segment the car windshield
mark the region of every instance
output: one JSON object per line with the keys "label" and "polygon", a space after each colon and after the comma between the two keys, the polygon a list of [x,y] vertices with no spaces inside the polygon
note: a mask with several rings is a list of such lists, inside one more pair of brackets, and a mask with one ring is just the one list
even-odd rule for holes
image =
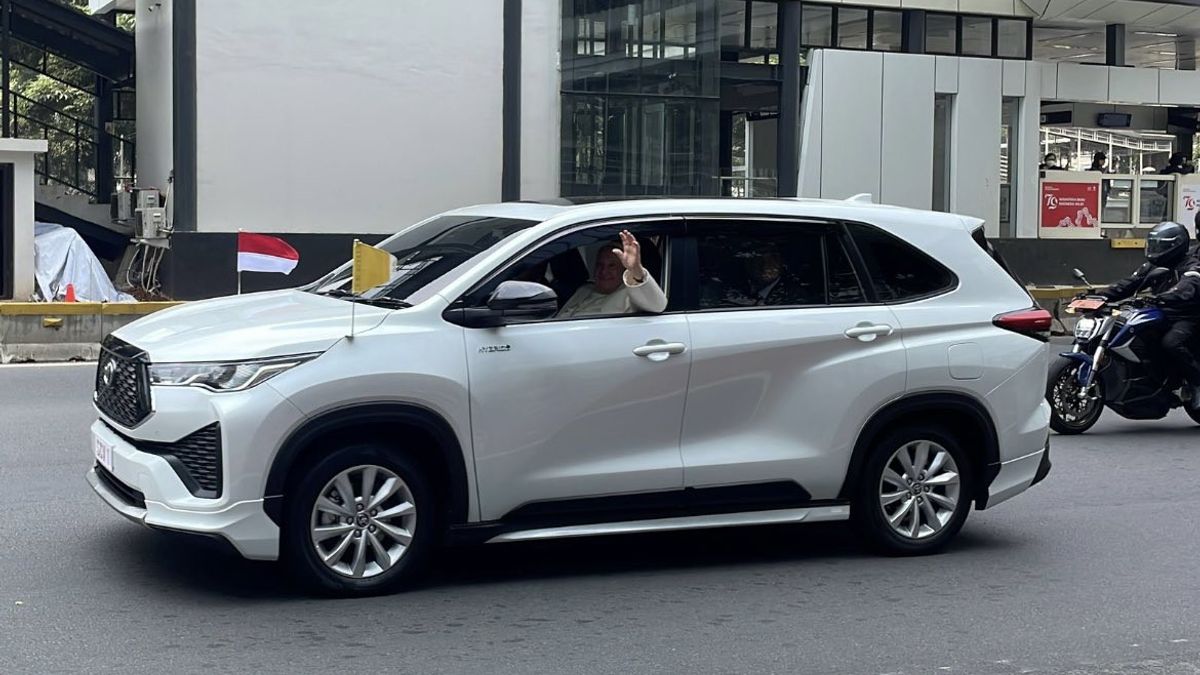
{"label": "car windshield", "polygon": [[432,282],[457,268],[470,259],[488,250],[506,238],[537,223],[533,220],[474,215],[448,215],[432,218],[407,229],[375,245],[395,256],[389,280],[357,296],[350,294],[352,270],[351,263],[346,263],[307,287],[310,292],[372,300],[405,301]]}

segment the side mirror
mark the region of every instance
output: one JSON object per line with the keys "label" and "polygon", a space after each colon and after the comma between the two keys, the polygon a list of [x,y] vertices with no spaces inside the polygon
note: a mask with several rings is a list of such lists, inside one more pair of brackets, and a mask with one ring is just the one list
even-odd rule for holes
{"label": "side mirror", "polygon": [[535,321],[551,318],[558,312],[557,294],[550,288],[540,283],[511,280],[502,282],[489,297],[485,307],[469,307],[450,310],[445,316],[448,320],[466,327],[477,328],[498,327],[511,324]]}
{"label": "side mirror", "polygon": [[1079,268],[1073,268],[1072,273],[1073,277],[1077,280],[1081,282],[1090,287],[1091,285],[1086,276]]}

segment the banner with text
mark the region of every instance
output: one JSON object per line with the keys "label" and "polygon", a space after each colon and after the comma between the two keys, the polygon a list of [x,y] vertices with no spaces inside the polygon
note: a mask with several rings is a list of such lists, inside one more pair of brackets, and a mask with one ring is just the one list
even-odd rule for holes
{"label": "banner with text", "polygon": [[1041,207],[1041,228],[1086,228],[1097,229],[1100,225],[1100,187],[1098,183],[1085,183],[1045,181],[1042,184]]}

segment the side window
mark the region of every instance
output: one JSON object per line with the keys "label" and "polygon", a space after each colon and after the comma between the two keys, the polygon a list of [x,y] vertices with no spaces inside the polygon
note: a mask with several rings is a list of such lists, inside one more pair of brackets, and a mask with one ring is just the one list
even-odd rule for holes
{"label": "side window", "polygon": [[[602,225],[564,235],[540,245],[503,269],[463,298],[471,306],[481,306],[501,282],[508,280],[532,281],[546,285],[556,292],[560,310],[579,292],[607,295],[606,286],[622,286],[621,268],[615,257],[603,254],[620,246],[620,232],[626,228],[637,238],[641,251],[642,265],[664,291],[670,304],[671,296],[667,276],[667,255],[670,236],[682,230],[681,222],[669,221],[660,223]],[[589,310],[574,316],[600,316]],[[597,263],[604,265],[606,269],[597,269]],[[593,302],[600,307],[603,302]]]}
{"label": "side window", "polygon": [[952,289],[957,282],[953,273],[921,251],[897,238],[876,228],[856,223],[847,225],[866,266],[871,281],[880,302],[900,302],[928,296]]}
{"label": "side window", "polygon": [[700,225],[696,234],[699,280],[699,309],[712,309],[763,306],[794,306],[819,305],[827,303],[823,253],[824,227],[800,224],[740,223]]}

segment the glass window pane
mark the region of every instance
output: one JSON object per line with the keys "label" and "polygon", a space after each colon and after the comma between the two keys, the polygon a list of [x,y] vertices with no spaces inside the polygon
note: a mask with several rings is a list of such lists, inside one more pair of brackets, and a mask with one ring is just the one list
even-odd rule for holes
{"label": "glass window pane", "polygon": [[1104,27],[1096,28],[1092,27],[1054,28],[1034,25],[1034,36],[1033,55],[1035,60],[1104,64],[1105,60],[1106,37]]}
{"label": "glass window pane", "polygon": [[902,50],[903,18],[902,13],[897,11],[875,10],[873,17],[873,31],[871,49],[879,51],[898,51]]}
{"label": "glass window pane", "polygon": [[1139,216],[1139,222],[1143,225],[1154,225],[1169,219],[1168,215],[1174,192],[1174,181],[1143,178],[1140,183],[1139,196],[1140,201]]}
{"label": "glass window pane", "polygon": [[757,1],[753,3],[751,24],[750,47],[756,49],[775,50],[777,45],[778,4],[774,2]]}
{"label": "glass window pane", "polygon": [[807,47],[826,47],[831,46],[833,8],[829,6],[821,6],[805,5],[802,10],[801,37],[801,45]]}
{"label": "glass window pane", "polygon": [[1027,34],[1028,23],[1023,20],[998,19],[998,56],[1012,58],[1025,58],[1027,54]]}
{"label": "glass window pane", "polygon": [[700,309],[708,309],[765,306],[800,306],[825,304],[825,290],[822,254],[822,233],[800,227],[752,223],[741,223],[728,229],[711,230],[696,237],[699,263]]}
{"label": "glass window pane", "polygon": [[984,56],[990,56],[992,52],[992,26],[993,20],[989,17],[962,16],[962,51],[963,55]]}
{"label": "glass window pane", "polygon": [[866,265],[879,299],[885,302],[907,300],[930,295],[950,288],[954,283],[954,277],[947,269],[925,254],[899,239],[873,227],[851,223],[849,228]]}
{"label": "glass window pane", "polygon": [[721,0],[720,9],[720,26],[721,44],[723,48],[742,49],[745,45],[745,39],[746,3],[742,0]]}
{"label": "glass window pane", "polygon": [[931,14],[926,14],[926,51],[930,53],[943,54],[952,54],[956,53],[957,29],[957,21],[955,15]]}
{"label": "glass window pane", "polygon": [[1107,179],[1102,180],[1102,221],[1105,225],[1112,224],[1132,224],[1133,179]]}
{"label": "glass window pane", "polygon": [[867,39],[868,35],[868,11],[864,9],[848,8],[839,8],[837,13],[838,23],[838,48],[866,49],[868,45]]}

